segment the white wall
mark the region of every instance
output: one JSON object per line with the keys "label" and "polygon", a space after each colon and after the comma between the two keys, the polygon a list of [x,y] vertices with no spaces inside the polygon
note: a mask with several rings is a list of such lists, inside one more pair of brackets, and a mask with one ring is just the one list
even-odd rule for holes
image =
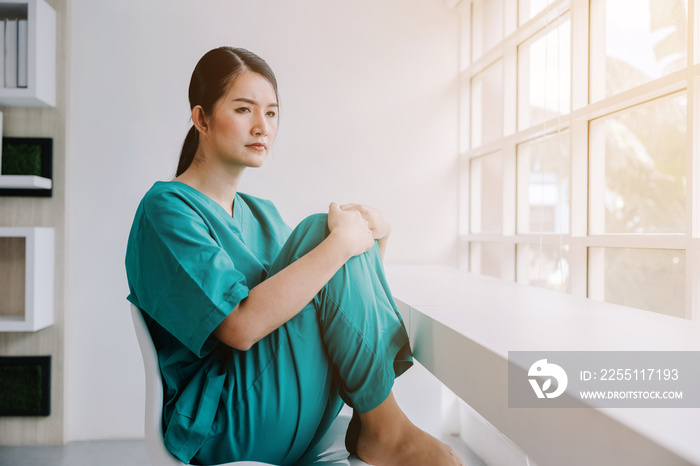
{"label": "white wall", "polygon": [[248,173],[241,190],[273,200],[291,225],[312,212],[326,211],[329,201],[369,203],[385,210],[393,221],[394,231],[387,255],[388,263],[456,264],[458,19],[440,0],[311,0],[254,2],[241,0],[124,0],[120,1],[70,0],[71,26],[67,166],[67,192],[66,419],[65,440],[138,437],[142,435],[143,385],[142,368],[125,298],[128,293],[123,263],[127,235],[138,201],[155,180],[171,178],[189,121],[187,87],[192,69],[203,52],[220,45],[246,46],[266,59],[278,75],[281,98],[281,125],[274,151],[265,167]]}

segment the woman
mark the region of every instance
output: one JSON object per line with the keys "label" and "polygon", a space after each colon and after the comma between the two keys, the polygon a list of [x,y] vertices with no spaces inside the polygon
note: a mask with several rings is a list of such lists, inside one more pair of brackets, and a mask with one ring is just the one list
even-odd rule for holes
{"label": "woman", "polygon": [[243,460],[257,460],[281,465],[309,463],[308,450],[320,440],[346,401],[355,411],[345,442],[349,450],[373,465],[462,464],[452,449],[410,424],[390,393],[394,378],[411,366],[412,360],[405,330],[384,278],[381,260],[391,226],[379,211],[365,206],[331,204],[327,215],[310,216],[291,232],[271,203],[236,191],[245,168],[262,166],[277,131],[278,94],[274,75],[266,62],[247,50],[222,47],[204,54],[193,72],[189,92],[193,126],[185,139],[175,181],[156,183],[145,196],[136,213],[127,248],[126,265],[130,289],[129,300],[143,311],[158,352],[164,383],[164,438],[167,448],[184,463],[207,464]]}

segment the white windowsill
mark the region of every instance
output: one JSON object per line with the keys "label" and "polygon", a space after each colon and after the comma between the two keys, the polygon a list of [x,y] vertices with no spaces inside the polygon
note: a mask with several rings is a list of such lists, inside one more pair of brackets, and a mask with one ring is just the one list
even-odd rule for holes
{"label": "white windowsill", "polygon": [[426,266],[387,266],[387,275],[394,295],[406,321],[416,358],[429,370],[488,421],[530,455],[538,465],[561,464],[700,464],[700,445],[697,441],[697,427],[700,423],[700,409],[618,408],[596,409],[524,409],[508,408],[507,385],[507,351],[543,350],[548,351],[599,351],[603,350],[636,351],[700,351],[700,324],[689,321],[471,274],[448,267]]}

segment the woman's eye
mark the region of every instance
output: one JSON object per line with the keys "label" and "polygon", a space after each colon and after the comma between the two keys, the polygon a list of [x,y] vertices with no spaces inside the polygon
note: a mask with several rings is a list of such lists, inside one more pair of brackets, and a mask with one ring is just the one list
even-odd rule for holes
{"label": "woman's eye", "polygon": [[239,113],[249,113],[250,111],[250,109],[246,107],[241,107],[236,109],[236,111]]}
{"label": "woman's eye", "polygon": [[275,117],[276,116],[276,112],[272,111],[268,111],[267,114],[267,115],[271,117]]}

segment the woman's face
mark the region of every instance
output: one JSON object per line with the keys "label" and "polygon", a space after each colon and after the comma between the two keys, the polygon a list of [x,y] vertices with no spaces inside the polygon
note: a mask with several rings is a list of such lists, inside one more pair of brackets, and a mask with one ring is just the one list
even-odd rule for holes
{"label": "woman's face", "polygon": [[258,167],[262,165],[270,150],[276,134],[278,118],[278,104],[274,89],[268,80],[259,74],[251,72],[245,72],[236,78],[227,93],[217,103],[212,113],[207,119],[207,128],[205,138],[208,153],[216,158],[220,163],[242,167]]}

